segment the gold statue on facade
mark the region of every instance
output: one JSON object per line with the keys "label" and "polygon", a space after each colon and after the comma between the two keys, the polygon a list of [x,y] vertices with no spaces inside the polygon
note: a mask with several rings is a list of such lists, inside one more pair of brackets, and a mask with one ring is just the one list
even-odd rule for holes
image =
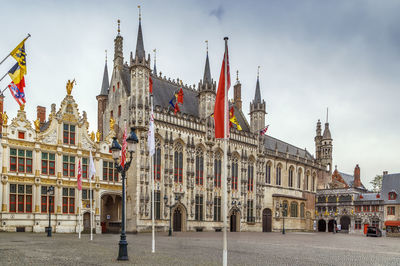
{"label": "gold statue on facade", "polygon": [[115,121],[111,116],[110,121],[110,130],[114,130]]}
{"label": "gold statue on facade", "polygon": [[34,122],[36,132],[39,132],[40,130],[40,120],[38,119],[37,118]]}
{"label": "gold statue on facade", "polygon": [[93,130],[90,134],[90,137],[92,141],[95,141],[95,134]]}
{"label": "gold statue on facade", "polygon": [[7,125],[8,119],[8,115],[7,115],[5,110],[2,114],[3,125]]}
{"label": "gold statue on facade", "polygon": [[96,142],[100,142],[101,133],[98,131],[96,133]]}
{"label": "gold statue on facade", "polygon": [[24,111],[25,105],[26,104],[21,104],[20,106],[20,110],[23,111]]}
{"label": "gold statue on facade", "polygon": [[76,85],[76,83],[75,79],[73,79],[72,83],[69,79],[66,86],[67,94],[70,95],[71,95],[72,90],[75,82]]}

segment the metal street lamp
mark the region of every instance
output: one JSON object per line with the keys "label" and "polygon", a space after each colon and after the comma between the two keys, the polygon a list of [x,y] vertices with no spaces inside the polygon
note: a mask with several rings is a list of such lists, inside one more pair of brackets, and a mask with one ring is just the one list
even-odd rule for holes
{"label": "metal street lamp", "polygon": [[50,237],[52,236],[51,218],[51,196],[55,195],[54,194],[54,187],[52,186],[50,186],[47,191],[47,192],[49,195],[49,209],[48,207],[49,213],[49,224],[47,230],[47,236]]}
{"label": "metal street lamp", "polygon": [[135,133],[135,128],[132,127],[129,135],[126,140],[128,145],[127,144],[127,149],[130,155],[129,161],[124,163],[123,167],[119,162],[118,163],[120,154],[121,148],[120,144],[118,142],[116,137],[114,137],[110,148],[112,152],[112,156],[116,165],[116,168],[119,173],[121,173],[122,189],[122,213],[121,234],[119,244],[119,252],[117,260],[129,260],[128,256],[127,247],[128,244],[126,240],[125,223],[125,206],[126,202],[125,193],[125,176],[130,166],[132,159],[132,154],[135,149],[135,144],[138,143],[138,139]]}
{"label": "metal street lamp", "polygon": [[280,204],[280,208],[282,209],[282,215],[283,223],[282,234],[285,234],[285,217],[287,214],[287,207],[289,207],[285,204]]}
{"label": "metal street lamp", "polygon": [[169,227],[168,236],[172,236],[172,229],[171,225],[172,221],[172,209],[176,204],[179,200],[179,198],[177,194],[175,197],[175,203],[173,204],[169,204],[168,206],[168,199],[167,195],[164,195],[165,208],[166,207],[170,209],[170,216]]}

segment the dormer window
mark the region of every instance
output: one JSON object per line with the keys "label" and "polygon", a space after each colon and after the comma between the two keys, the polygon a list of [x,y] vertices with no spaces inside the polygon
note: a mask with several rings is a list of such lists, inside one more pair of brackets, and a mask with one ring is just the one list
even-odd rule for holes
{"label": "dormer window", "polygon": [[71,125],[67,124],[64,123],[63,138],[63,143],[66,144],[75,145],[75,125]]}
{"label": "dormer window", "polygon": [[397,194],[394,192],[389,192],[388,197],[389,200],[395,200],[397,198]]}

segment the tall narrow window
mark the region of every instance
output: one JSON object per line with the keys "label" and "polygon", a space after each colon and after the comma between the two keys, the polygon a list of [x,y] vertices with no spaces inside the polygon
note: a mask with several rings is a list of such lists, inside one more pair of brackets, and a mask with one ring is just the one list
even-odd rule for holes
{"label": "tall narrow window", "polygon": [[310,190],[315,191],[315,185],[316,179],[315,175],[313,175],[312,182],[312,189]]}
{"label": "tall narrow window", "polygon": [[88,158],[82,158],[82,178],[88,178]]}
{"label": "tall narrow window", "polygon": [[9,208],[10,212],[27,213],[31,213],[32,211],[32,185],[16,184],[10,184],[10,204]]}
{"label": "tall narrow window", "polygon": [[221,159],[217,158],[214,161],[214,186],[220,188],[221,186]]}
{"label": "tall narrow window", "polygon": [[266,177],[265,182],[268,184],[272,183],[271,182],[271,166],[268,162],[266,165]]}
{"label": "tall narrow window", "polygon": [[115,163],[113,162],[103,161],[103,180],[106,181],[118,181],[118,174]]}
{"label": "tall narrow window", "polygon": [[63,155],[63,176],[68,177],[74,177],[75,175],[75,158],[76,157],[72,156]]}
{"label": "tall narrow window", "polygon": [[122,116],[121,115],[121,105],[119,105],[118,108],[118,117]]}
{"label": "tall narrow window", "polygon": [[251,192],[253,191],[254,175],[254,166],[253,164],[249,164],[248,167],[248,191]]}
{"label": "tall narrow window", "polygon": [[196,151],[196,177],[195,181],[196,185],[200,185],[202,186],[204,182],[204,176],[203,178],[204,172],[204,159],[202,150],[199,147]]}
{"label": "tall narrow window", "polygon": [[288,181],[288,185],[289,187],[293,187],[293,168],[290,168],[289,170]]}
{"label": "tall narrow window", "polygon": [[300,189],[301,187],[301,171],[299,168],[298,172],[297,181],[297,188]]}
{"label": "tall narrow window", "polygon": [[291,202],[290,210],[291,214],[291,217],[298,217],[298,203],[296,202]]}
{"label": "tall narrow window", "polygon": [[232,190],[237,190],[238,188],[238,164],[237,159],[236,157],[232,163],[232,170],[231,168],[232,174]]}
{"label": "tall narrow window", "polygon": [[305,217],[305,205],[306,204],[302,203],[300,205],[300,217],[303,218]]}
{"label": "tall narrow window", "polygon": [[63,143],[66,144],[75,145],[75,125],[72,125],[64,123],[64,125],[63,130],[64,128],[63,135]]}
{"label": "tall narrow window", "polygon": [[51,211],[49,212],[54,213],[54,194],[53,196],[49,196],[47,191],[49,187],[45,186],[41,186],[41,212],[44,213],[48,213],[49,208],[50,210]]}
{"label": "tall narrow window", "polygon": [[73,188],[63,188],[63,213],[68,214],[74,214],[75,212],[75,189]]}
{"label": "tall narrow window", "polygon": [[161,200],[161,195],[160,191],[156,191],[154,192],[155,204],[155,219],[157,220],[161,219],[161,203],[160,198]]}
{"label": "tall narrow window", "polygon": [[276,185],[281,185],[281,167],[279,164],[276,169]]}
{"label": "tall narrow window", "polygon": [[306,176],[305,182],[305,186],[304,190],[309,190],[309,173],[307,173]]}
{"label": "tall narrow window", "polygon": [[49,175],[55,175],[55,155],[54,153],[50,153],[42,152],[42,174]]}
{"label": "tall narrow window", "polygon": [[282,211],[282,215],[285,217],[289,216],[288,215],[288,203],[287,201],[283,201],[283,206],[281,207],[283,207]]}
{"label": "tall narrow window", "polygon": [[247,203],[247,222],[255,222],[255,219],[253,215],[253,200],[248,200]]}
{"label": "tall narrow window", "polygon": [[221,197],[215,197],[214,200],[214,221],[219,221],[217,222],[221,221]]}
{"label": "tall narrow window", "polygon": [[180,150],[176,150],[174,154],[174,182],[177,183],[183,183],[183,154],[180,145]]}
{"label": "tall narrow window", "polygon": [[155,156],[154,161],[154,179],[157,180],[161,180],[161,148],[159,142],[156,145],[155,153],[154,156]]}
{"label": "tall narrow window", "polygon": [[394,207],[391,206],[387,208],[387,215],[395,215],[395,207],[393,206]]}
{"label": "tall narrow window", "polygon": [[16,149],[12,149],[11,147],[10,152],[10,171],[12,172],[27,173],[32,173],[32,151],[28,150]]}
{"label": "tall narrow window", "polygon": [[198,221],[202,221],[203,219],[203,195],[196,195],[195,200],[195,220]]}

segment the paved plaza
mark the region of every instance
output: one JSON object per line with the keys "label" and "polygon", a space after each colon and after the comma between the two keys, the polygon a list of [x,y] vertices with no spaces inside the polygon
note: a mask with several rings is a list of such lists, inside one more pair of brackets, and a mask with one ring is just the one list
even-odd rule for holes
{"label": "paved plaza", "polygon": [[[166,233],[158,233],[156,240],[156,254],[151,254],[151,234],[145,233],[128,236],[130,262],[117,262],[118,245],[119,235],[106,234],[102,235],[94,235],[94,241],[90,241],[89,235],[82,235],[82,239],[78,239],[77,235],[69,234],[55,234],[49,239],[45,234],[23,233],[0,233],[0,265],[144,265],[221,265],[222,233],[206,232],[175,233],[173,237],[168,237]],[[318,233],[288,233],[284,235],[277,233],[228,233],[228,261],[229,265],[400,265],[400,238],[369,238],[357,235]]]}

